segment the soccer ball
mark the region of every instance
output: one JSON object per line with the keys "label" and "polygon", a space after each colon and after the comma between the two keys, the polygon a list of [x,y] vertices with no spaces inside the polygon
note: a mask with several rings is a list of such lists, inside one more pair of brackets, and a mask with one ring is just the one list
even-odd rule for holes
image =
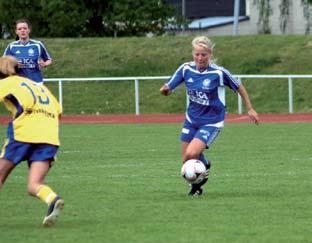
{"label": "soccer ball", "polygon": [[184,163],[181,169],[181,174],[182,176],[187,182],[192,184],[196,184],[200,183],[203,179],[207,178],[208,175],[206,167],[202,161],[195,159],[190,159]]}

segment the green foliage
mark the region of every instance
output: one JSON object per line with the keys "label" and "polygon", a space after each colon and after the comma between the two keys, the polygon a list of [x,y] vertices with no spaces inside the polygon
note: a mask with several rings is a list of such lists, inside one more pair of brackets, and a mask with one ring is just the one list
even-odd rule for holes
{"label": "green foliage", "polygon": [[2,25],[1,31],[2,33],[1,38],[5,32],[10,33],[12,38],[15,38],[15,21],[19,19],[24,18],[31,20],[33,31],[34,36],[39,35],[44,36],[48,33],[46,31],[45,18],[42,13],[42,9],[41,0],[27,0],[23,1],[17,0],[0,0],[0,22]]}
{"label": "green foliage", "polygon": [[94,0],[62,1],[64,0],[38,0],[30,1],[8,0],[2,0],[0,3],[0,22],[3,26],[2,35],[5,31],[11,33],[12,38],[14,35],[14,27],[12,22],[19,18],[28,18],[33,25],[33,36],[64,37],[97,36],[110,36],[117,35],[122,36],[143,35],[150,32],[157,35],[164,33],[164,28],[173,14],[173,8],[164,5],[162,0],[139,0],[135,1],[131,0],[110,0],[106,1]]}
{"label": "green foliage", "polygon": [[282,0],[279,6],[280,12],[280,28],[283,34],[284,33],[286,32],[286,27],[287,25],[290,12],[290,0]]}
{"label": "green foliage", "polygon": [[257,21],[258,28],[258,32],[261,34],[270,34],[271,32],[270,26],[269,24],[270,16],[272,15],[273,11],[273,10],[270,4],[270,0],[254,0],[253,3],[257,5],[259,13],[258,22]]}
{"label": "green foliage", "polygon": [[91,16],[90,11],[86,9],[82,1],[74,1],[52,0],[54,1],[48,0],[42,0],[42,14],[45,18],[46,26],[48,30],[46,36],[54,37],[61,36],[79,36],[84,28],[86,21]]}
{"label": "green foliage", "polygon": [[[105,15],[103,16],[105,24],[109,28],[117,35],[128,36],[137,35],[135,36],[143,35],[149,32],[160,34],[164,33],[164,28],[167,22],[167,18],[173,14],[173,10],[163,5],[161,1],[139,0],[135,1],[131,0],[113,1],[109,6],[110,11]],[[128,11],[132,9],[135,11]]]}
{"label": "green foliage", "polygon": [[303,8],[303,15],[306,21],[305,31],[305,35],[306,33],[307,35],[311,33],[312,23],[311,1],[309,0],[301,0],[301,1]]}
{"label": "green foliage", "polygon": [[[312,124],[261,124],[257,126],[250,124],[227,124],[211,148],[204,153],[213,161],[209,181],[201,198],[189,198],[186,194],[190,188],[180,176],[180,143],[178,138],[181,128],[181,124],[119,124],[61,125],[61,145],[58,158],[48,175],[46,182],[65,199],[65,207],[55,227],[47,229],[41,227],[41,223],[46,211],[46,205],[35,198],[26,195],[27,162],[20,164],[10,176],[0,193],[0,208],[1,242],[30,243],[36,242],[55,243],[85,243],[104,242],[119,243],[200,242],[214,243],[243,242],[265,243],[288,242],[311,242],[312,213],[310,209],[312,180],[311,161],[311,139],[309,135],[312,130]],[[6,134],[2,125],[1,133]]]}

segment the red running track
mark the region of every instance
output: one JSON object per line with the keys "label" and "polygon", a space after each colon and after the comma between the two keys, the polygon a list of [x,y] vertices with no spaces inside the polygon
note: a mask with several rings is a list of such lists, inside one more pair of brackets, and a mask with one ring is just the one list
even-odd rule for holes
{"label": "red running track", "polygon": [[[110,124],[117,123],[123,123],[127,124],[136,123],[179,123],[183,122],[184,118],[184,114],[152,114],[150,115],[66,115],[62,116],[61,121],[64,124],[87,123],[91,124],[96,123]],[[312,122],[312,114],[306,113],[302,114],[260,114],[260,123],[303,123]],[[227,114],[225,121],[227,123],[247,123],[251,122],[247,115]],[[6,116],[0,116],[0,124],[5,124],[9,122],[10,118]]]}

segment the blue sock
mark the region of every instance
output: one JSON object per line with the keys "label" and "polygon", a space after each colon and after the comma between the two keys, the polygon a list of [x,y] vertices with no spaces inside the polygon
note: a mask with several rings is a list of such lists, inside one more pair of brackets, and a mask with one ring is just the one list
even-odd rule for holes
{"label": "blue sock", "polygon": [[[205,159],[203,152],[201,155],[200,153],[199,160],[200,160],[204,163],[207,170],[211,169],[210,168],[210,161]],[[208,180],[208,179],[209,178],[205,179],[198,185],[200,186],[204,185]]]}
{"label": "blue sock", "polygon": [[[199,160],[203,162],[207,170],[210,168],[209,160],[206,160],[203,153],[201,155],[200,153]],[[201,188],[208,180],[208,178],[203,179],[199,184],[192,184],[192,187],[199,188]]]}
{"label": "blue sock", "polygon": [[[209,164],[210,164],[209,160],[206,160],[203,153],[201,153],[199,157],[199,160],[203,162],[205,165],[207,170],[208,168],[209,170],[210,166]],[[208,178],[203,179],[199,184],[192,184],[192,188],[195,189],[201,188],[201,186],[203,186],[208,180]]]}
{"label": "blue sock", "polygon": [[199,157],[199,160],[203,162],[207,168],[208,162],[205,158],[203,153],[201,153]]}

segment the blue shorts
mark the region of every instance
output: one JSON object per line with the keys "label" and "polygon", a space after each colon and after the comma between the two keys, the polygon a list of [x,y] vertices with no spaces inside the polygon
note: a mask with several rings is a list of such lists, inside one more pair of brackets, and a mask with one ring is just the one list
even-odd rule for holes
{"label": "blue shorts", "polygon": [[8,160],[12,162],[16,165],[25,160],[27,160],[29,166],[34,161],[46,161],[50,162],[54,161],[58,148],[58,146],[49,144],[39,144],[19,142],[12,139],[6,141],[2,148],[1,154],[0,157],[4,159]]}
{"label": "blue shorts", "polygon": [[196,126],[186,120],[184,123],[182,130],[180,139],[184,142],[190,143],[194,138],[198,138],[199,139],[209,147],[214,141],[218,135],[220,133],[221,129],[217,127],[206,125]]}

